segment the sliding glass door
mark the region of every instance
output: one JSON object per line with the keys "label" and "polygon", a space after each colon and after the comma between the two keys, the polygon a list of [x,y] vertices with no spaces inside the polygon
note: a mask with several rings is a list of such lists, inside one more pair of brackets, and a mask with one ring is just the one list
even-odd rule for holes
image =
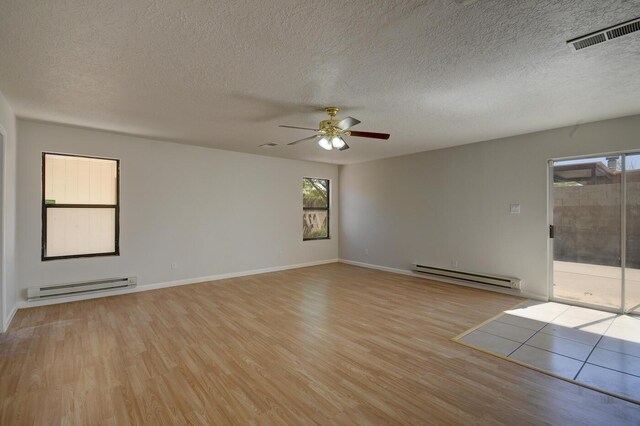
{"label": "sliding glass door", "polygon": [[625,213],[625,227],[626,241],[624,257],[625,257],[624,282],[625,296],[623,305],[625,312],[640,313],[640,154],[626,155],[625,170],[625,194],[624,201],[626,206]]}
{"label": "sliding glass door", "polygon": [[625,312],[640,310],[640,154],[620,154],[595,157],[554,161],[550,162],[551,186],[550,190],[551,210],[551,220],[550,235],[553,239],[552,272],[552,299],[560,301]]}

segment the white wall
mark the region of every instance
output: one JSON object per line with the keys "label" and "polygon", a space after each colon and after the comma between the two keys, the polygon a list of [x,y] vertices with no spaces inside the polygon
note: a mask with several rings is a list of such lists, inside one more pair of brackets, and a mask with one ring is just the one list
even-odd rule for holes
{"label": "white wall", "polygon": [[[459,269],[516,276],[524,280],[523,292],[546,298],[548,294],[547,269],[547,159],[624,150],[640,149],[640,115],[490,141],[341,167],[340,178],[341,201],[340,220],[341,232],[340,255],[342,259],[399,269],[409,269],[413,262],[452,268],[452,262],[457,260]],[[513,215],[508,212],[511,203],[521,203],[521,214]]]}
{"label": "white wall", "polygon": [[0,92],[0,131],[3,135],[4,143],[4,154],[1,180],[3,200],[1,204],[2,210],[2,242],[1,256],[0,292],[2,301],[0,305],[0,318],[3,318],[1,327],[3,332],[14,311],[16,295],[15,280],[15,228],[16,212],[15,208],[16,186],[16,121],[14,112],[2,94]]}
{"label": "white wall", "polygon": [[[307,176],[330,178],[334,189],[338,188],[338,167],[333,165],[274,158],[151,140],[88,129],[18,120],[20,142],[18,153],[18,238],[17,243],[19,300],[24,300],[26,287],[124,275],[137,275],[139,286],[222,274],[335,259],[338,253],[338,191],[333,191],[331,227],[334,231],[330,240],[302,242],[302,177]],[[120,256],[47,261],[40,261],[41,239],[41,155],[43,151],[80,154],[121,159],[121,187]]]}

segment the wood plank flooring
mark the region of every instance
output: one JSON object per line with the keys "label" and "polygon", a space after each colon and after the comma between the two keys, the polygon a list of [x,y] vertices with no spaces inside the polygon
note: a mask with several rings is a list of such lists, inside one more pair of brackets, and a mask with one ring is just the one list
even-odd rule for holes
{"label": "wood plank flooring", "polygon": [[640,407],[531,370],[455,343],[450,338],[523,300],[515,297],[340,264],[320,266],[57,305],[19,310],[8,332],[0,336],[0,425],[45,424],[405,424],[623,424],[640,422]]}

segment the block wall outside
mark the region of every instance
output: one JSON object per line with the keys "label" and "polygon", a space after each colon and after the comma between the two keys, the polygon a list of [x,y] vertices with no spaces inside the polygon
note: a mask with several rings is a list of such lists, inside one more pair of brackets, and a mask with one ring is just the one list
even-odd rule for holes
{"label": "block wall outside", "polygon": [[[620,183],[563,187],[554,187],[554,224],[555,228],[554,255],[556,260],[614,266],[620,266],[621,248],[621,228]],[[627,267],[640,268],[640,182],[627,182],[626,232],[627,252]]]}

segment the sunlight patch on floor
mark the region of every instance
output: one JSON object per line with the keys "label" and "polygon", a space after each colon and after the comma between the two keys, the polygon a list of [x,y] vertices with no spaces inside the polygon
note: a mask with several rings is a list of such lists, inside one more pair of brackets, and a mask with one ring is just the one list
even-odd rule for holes
{"label": "sunlight patch on floor", "polygon": [[494,319],[470,330],[455,339],[461,343],[523,364],[553,375],[615,395],[640,404],[640,316],[622,315],[552,302],[528,302],[518,307],[505,311]]}

